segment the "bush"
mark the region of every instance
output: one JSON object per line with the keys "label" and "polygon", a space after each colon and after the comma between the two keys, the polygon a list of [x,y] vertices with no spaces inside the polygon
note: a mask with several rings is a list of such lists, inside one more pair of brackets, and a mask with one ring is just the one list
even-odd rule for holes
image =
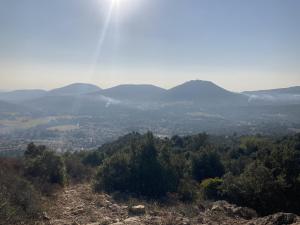
{"label": "bush", "polygon": [[270,170],[263,165],[259,162],[254,162],[247,167],[244,173],[243,173],[238,177],[231,177],[229,176],[224,178],[224,182],[222,186],[222,194],[231,202],[241,205],[247,206],[255,209],[259,212],[264,215],[275,211],[280,210],[281,204],[286,201],[282,192],[283,188],[282,183],[274,178]]}
{"label": "bush", "polygon": [[1,164],[0,169],[0,223],[9,224],[20,224],[20,222],[37,219],[41,214],[41,204],[39,196],[31,184],[19,175],[18,171],[15,170],[15,164],[7,166],[7,162],[6,164]]}
{"label": "bush", "polygon": [[27,158],[33,158],[38,156],[42,154],[46,151],[46,146],[43,145],[37,146],[33,143],[29,143],[31,144],[28,144],[26,151],[24,152],[24,156]]}
{"label": "bush", "polygon": [[102,163],[105,156],[101,152],[97,151],[91,151],[93,152],[88,152],[84,157],[82,160],[82,163],[86,166],[96,167],[100,165],[102,164],[100,163]]}
{"label": "bush", "polygon": [[155,146],[152,134],[148,133],[140,143],[132,144],[129,150],[115,154],[103,163],[103,164],[100,168],[96,177],[95,188],[98,191],[104,190],[108,192],[119,191],[131,192],[136,194],[153,198],[158,198],[165,195],[168,192],[177,189],[177,184],[175,172],[166,164],[162,164],[159,160],[157,150]]}
{"label": "bush", "polygon": [[186,202],[191,202],[197,200],[198,196],[199,188],[198,184],[194,181],[190,179],[186,178],[181,180],[180,181],[177,191],[180,200]]}
{"label": "bush", "polygon": [[220,160],[219,156],[216,152],[212,151],[205,151],[203,152],[202,152],[198,155],[194,156],[192,160],[192,166],[191,170],[193,178],[196,180],[201,182],[203,180],[208,178],[212,178],[219,177],[223,176],[225,170],[223,165]]}
{"label": "bush", "polygon": [[57,185],[64,186],[66,183],[66,170],[64,162],[62,157],[51,151],[46,150],[32,157],[26,159],[25,165],[26,165],[25,171],[25,175],[36,184],[37,187],[41,187],[42,191],[47,191],[43,187],[47,188],[48,185]]}
{"label": "bush", "polygon": [[131,179],[130,168],[130,164],[128,156],[124,154],[116,154],[118,155],[113,155],[110,159],[106,160],[100,168],[96,176],[95,186],[95,190],[99,192],[100,191],[112,192],[117,190],[120,191],[129,191],[130,183]]}
{"label": "bush", "polygon": [[200,186],[201,191],[201,195],[203,199],[208,200],[217,200],[221,198],[221,192],[220,188],[223,182],[223,180],[219,178],[211,178],[203,180]]}
{"label": "bush", "polygon": [[94,174],[94,170],[91,167],[87,166],[84,165],[79,157],[75,154],[69,154],[64,156],[64,161],[66,169],[66,172],[68,177],[68,181],[72,182],[73,183],[78,183],[90,180]]}

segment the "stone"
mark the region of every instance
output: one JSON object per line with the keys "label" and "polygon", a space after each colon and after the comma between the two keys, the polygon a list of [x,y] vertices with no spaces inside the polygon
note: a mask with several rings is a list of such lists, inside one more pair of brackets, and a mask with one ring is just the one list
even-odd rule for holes
{"label": "stone", "polygon": [[112,204],[108,206],[109,208],[115,211],[120,209],[121,207],[119,205],[115,204]]}
{"label": "stone", "polygon": [[282,225],[295,224],[297,221],[297,215],[290,213],[284,213],[280,212],[275,214],[260,218],[257,219],[246,224],[249,225]]}
{"label": "stone", "polygon": [[43,219],[46,220],[50,220],[50,218],[46,212],[43,212]]}
{"label": "stone", "polygon": [[236,207],[238,208],[233,208],[232,211],[233,215],[235,215],[242,218],[249,220],[257,217],[258,216],[255,210],[245,207]]}
{"label": "stone", "polygon": [[292,224],[297,221],[296,220],[297,216],[295,214],[289,213],[277,213],[273,215],[267,217],[267,220],[268,224],[273,225],[281,225]]}
{"label": "stone", "polygon": [[77,208],[71,212],[73,213],[71,214],[75,215],[79,215],[84,213],[85,212],[84,208]]}
{"label": "stone", "polygon": [[238,217],[246,219],[252,219],[257,217],[257,214],[255,210],[245,207],[237,207],[236,205],[232,205],[225,201],[216,201],[211,208],[211,211],[214,212],[221,212],[225,214],[230,217]]}
{"label": "stone", "polygon": [[130,217],[126,219],[125,218],[124,223],[127,225],[138,225],[142,224],[139,218],[140,217]]}
{"label": "stone", "polygon": [[190,220],[186,218],[182,218],[181,220],[181,224],[184,225],[190,225]]}
{"label": "stone", "polygon": [[130,207],[129,209],[129,213],[135,215],[141,215],[145,214],[146,210],[144,205],[138,205],[136,206]]}

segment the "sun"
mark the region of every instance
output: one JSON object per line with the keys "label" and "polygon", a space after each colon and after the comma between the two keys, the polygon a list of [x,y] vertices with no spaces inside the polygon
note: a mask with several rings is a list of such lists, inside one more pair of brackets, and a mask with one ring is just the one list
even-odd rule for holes
{"label": "sun", "polygon": [[118,17],[118,19],[122,19],[123,20],[126,18],[128,18],[134,14],[140,7],[142,2],[144,2],[147,0],[96,0],[100,5],[101,3],[101,10],[103,9],[102,13],[106,11],[108,14],[112,14],[112,17]]}
{"label": "sun", "polygon": [[111,4],[118,5],[122,3],[130,1],[128,0],[109,0],[113,3]]}

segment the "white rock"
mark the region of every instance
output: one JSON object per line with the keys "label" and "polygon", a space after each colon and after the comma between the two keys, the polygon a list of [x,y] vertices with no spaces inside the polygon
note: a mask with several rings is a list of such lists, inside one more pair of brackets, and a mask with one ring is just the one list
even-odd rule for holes
{"label": "white rock", "polygon": [[145,211],[145,206],[143,205],[136,205],[138,206],[134,206],[129,209],[129,212],[132,214],[137,215],[141,215],[145,214],[146,210]]}

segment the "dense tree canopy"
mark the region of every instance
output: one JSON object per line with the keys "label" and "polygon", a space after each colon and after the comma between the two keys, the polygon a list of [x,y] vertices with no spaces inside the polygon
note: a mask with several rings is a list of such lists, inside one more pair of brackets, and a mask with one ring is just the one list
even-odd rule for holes
{"label": "dense tree canopy", "polygon": [[[54,186],[63,186],[73,182],[84,182],[92,180],[96,191],[119,192],[137,196],[159,199],[171,196],[183,201],[208,200],[216,200],[223,199],[236,204],[253,208],[263,215],[281,211],[300,213],[300,135],[281,137],[243,136],[210,136],[206,134],[201,134],[182,137],[176,136],[169,138],[157,138],[150,132],[143,135],[138,133],[131,133],[122,137],[115,141],[104,145],[95,150],[87,152],[69,152],[61,154],[49,150],[44,146],[37,146],[31,142],[24,153],[24,157],[13,159],[0,159],[0,206],[2,210],[0,216],[8,221],[14,211],[21,218],[39,216],[39,211],[34,205],[38,205],[38,194],[50,194],[48,189]],[[21,203],[24,207],[20,208]]]}

